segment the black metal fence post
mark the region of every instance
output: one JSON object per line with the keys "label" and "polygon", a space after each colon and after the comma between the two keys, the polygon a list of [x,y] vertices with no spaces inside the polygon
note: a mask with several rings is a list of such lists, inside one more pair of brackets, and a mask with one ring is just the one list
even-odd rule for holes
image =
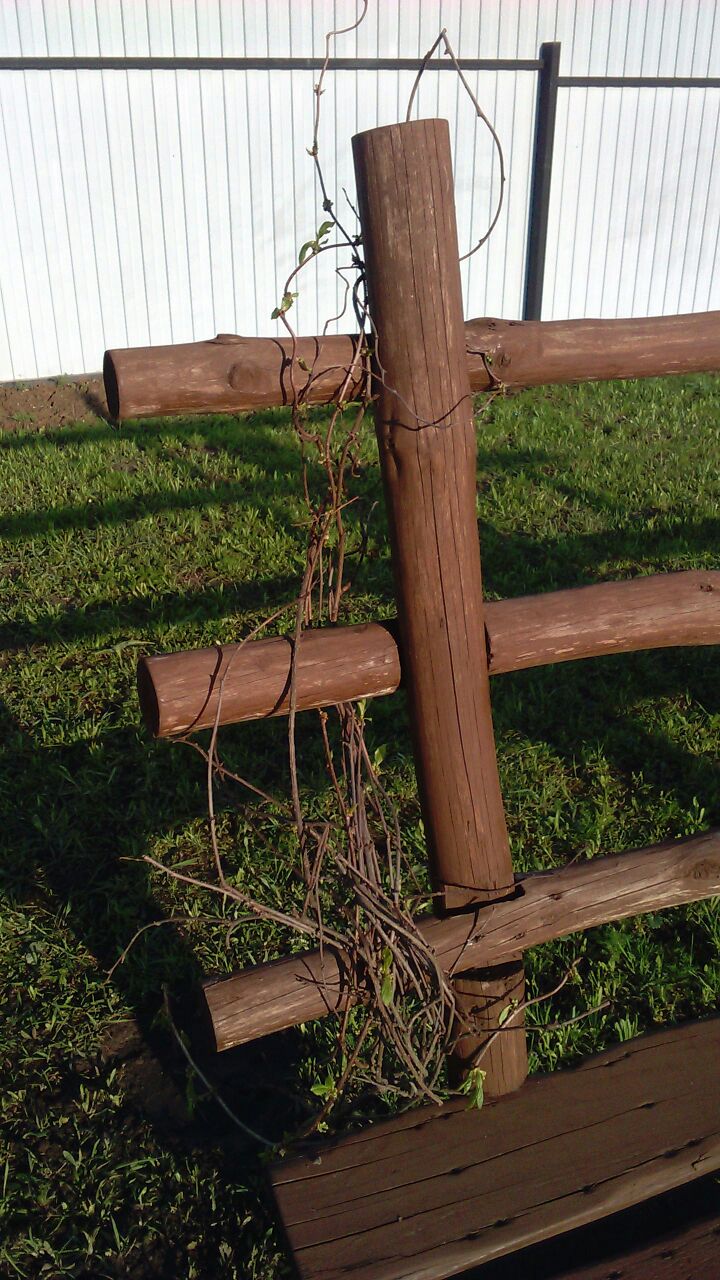
{"label": "black metal fence post", "polygon": [[542,66],[539,72],[531,196],[530,202],[523,316],[527,321],[541,319],[550,193],[561,44],[553,42],[542,44],[540,52]]}

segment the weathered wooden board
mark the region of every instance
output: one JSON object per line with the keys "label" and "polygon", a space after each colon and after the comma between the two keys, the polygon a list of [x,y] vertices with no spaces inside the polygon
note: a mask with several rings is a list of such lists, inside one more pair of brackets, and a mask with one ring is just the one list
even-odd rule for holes
{"label": "weathered wooden board", "polygon": [[287,1161],[271,1170],[273,1189],[302,1280],[438,1280],[611,1214],[720,1167],[720,1018],[640,1037],[585,1062],[579,1069],[529,1081],[519,1093],[473,1112],[460,1105],[422,1109],[319,1149],[313,1157]]}
{"label": "weathered wooden board", "polygon": [[691,1226],[685,1230],[676,1231],[651,1244],[642,1244],[626,1252],[613,1254],[600,1262],[593,1262],[572,1270],[559,1273],[552,1280],[717,1280],[720,1275],[720,1211],[714,1218]]}
{"label": "weathered wooden board", "polygon": [[601,1220],[464,1272],[462,1280],[717,1280],[720,1275],[720,1181],[711,1174]]}

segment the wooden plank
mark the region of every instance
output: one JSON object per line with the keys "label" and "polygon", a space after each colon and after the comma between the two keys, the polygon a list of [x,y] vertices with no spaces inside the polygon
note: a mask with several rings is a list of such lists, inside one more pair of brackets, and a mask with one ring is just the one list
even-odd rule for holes
{"label": "wooden plank", "polygon": [[[570,864],[560,869],[517,877],[516,896],[444,919],[430,916],[418,917],[418,924],[444,969],[455,974],[502,964],[509,956],[555,938],[651,910],[660,910],[720,894],[720,830],[642,849]],[[204,995],[217,1048],[221,1050],[345,1008],[347,999],[343,960],[327,944],[323,950],[301,954],[248,969],[205,986]],[[507,1000],[500,989],[496,998]]]}
{"label": "wooden plank", "polygon": [[530,1080],[522,1091],[473,1113],[459,1104],[422,1109],[318,1149],[314,1155],[276,1165],[271,1172],[274,1194],[302,1280],[438,1280],[603,1217],[720,1168],[720,1018],[662,1031],[616,1047],[573,1070]]}
{"label": "wooden plank", "polygon": [[[483,603],[489,675],[583,658],[669,646],[717,644],[720,640],[720,570],[691,570]],[[219,725],[288,714],[292,644],[285,636],[142,658],[138,665],[138,694],[144,719],[153,736],[163,737],[214,726],[222,688]],[[305,631],[298,654],[296,697],[299,711],[395,692],[404,680],[396,619],[383,622]]]}
{"label": "wooden plank", "polygon": [[591,1262],[568,1271],[558,1272],[552,1280],[715,1280],[720,1274],[720,1210],[713,1218],[667,1234],[650,1244],[641,1245],[621,1253],[612,1253],[600,1262]]}
{"label": "wooden plank", "polygon": [[706,1280],[715,1280],[720,1272],[720,1184],[711,1174],[601,1220],[482,1265],[466,1275],[473,1280]]}
{"label": "wooden plank", "polygon": [[[375,426],[386,501],[417,778],[432,876],[446,909],[509,895],[515,886],[498,772],[490,704],[476,507],[476,449],[473,408],[466,358],[449,128],[444,120],[422,120],[370,130],[352,138],[365,271],[374,333],[373,376]],[[518,1088],[527,1073],[525,1039],[519,1030],[502,1052],[493,1044],[484,1060],[488,1093],[495,1095]],[[478,1036],[462,1035],[462,1062],[488,1040],[484,1029]],[[522,969],[516,964],[506,982],[507,990],[523,995]],[[457,994],[458,1008],[466,1006],[466,991]]]}
{"label": "wooden plank", "polygon": [[[487,391],[497,383],[509,388],[602,379],[647,377],[686,372],[713,371],[720,368],[720,312],[626,319],[593,319],[541,322],[522,322],[488,318],[467,320],[464,334],[469,381],[473,392]],[[172,345],[109,350],[105,354],[103,371],[108,408],[112,417],[126,418],[193,412],[233,412],[286,405],[292,398],[290,371],[292,348],[290,339],[222,334],[211,340]],[[294,381],[308,403],[323,404],[336,400],[352,367],[357,342],[353,336],[302,337],[297,341]],[[360,394],[365,378],[358,362],[353,369],[346,399]]]}

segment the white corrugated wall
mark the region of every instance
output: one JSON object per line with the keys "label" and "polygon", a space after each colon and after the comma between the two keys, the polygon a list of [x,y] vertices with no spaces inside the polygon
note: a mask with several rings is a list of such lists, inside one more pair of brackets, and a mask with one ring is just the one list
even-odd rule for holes
{"label": "white corrugated wall", "polygon": [[[322,218],[310,157],[316,70],[127,70],[0,70],[0,380],[97,370],[105,347],[186,341],[229,330],[249,334],[274,332],[270,314],[298,251]],[[543,317],[648,314],[720,307],[720,88],[560,88],[559,93]],[[720,4],[714,0],[371,0],[364,24],[335,43],[338,58],[421,57],[443,25],[460,57],[535,59],[543,41],[561,41],[561,75],[720,76]],[[0,0],[0,57],[317,57],[323,55],[325,30],[354,20],[355,0]],[[468,77],[502,138],[509,174],[504,212],[490,242],[464,266],[466,312],[518,317],[522,306],[536,90],[535,72],[481,71]],[[353,190],[350,138],[356,130],[404,118],[413,72],[352,70],[331,73],[322,105],[321,154],[339,209]],[[467,247],[486,225],[497,192],[498,170],[489,141],[452,73],[428,73],[420,90],[419,113],[449,117],[454,147],[460,242]],[[294,322],[302,332],[315,332],[339,309],[343,291],[329,254],[303,274]]]}

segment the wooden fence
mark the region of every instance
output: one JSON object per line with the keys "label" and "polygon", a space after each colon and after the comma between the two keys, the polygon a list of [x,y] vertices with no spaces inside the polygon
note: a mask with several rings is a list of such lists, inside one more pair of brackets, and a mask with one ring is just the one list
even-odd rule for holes
{"label": "wooden fence", "polygon": [[[629,321],[543,323],[463,322],[448,129],[445,121],[425,120],[361,133],[353,140],[365,263],[378,347],[373,369],[353,371],[356,386],[374,377],[376,429],[389,518],[398,615],[395,623],[311,631],[301,637],[297,663],[297,706],[305,709],[406,688],[428,856],[441,910],[420,923],[475,1030],[459,1039],[455,1066],[459,1071],[497,1031],[504,1008],[523,993],[522,953],[531,946],[590,926],[720,894],[720,831],[529,875],[514,875],[497,770],[488,675],[588,656],[672,645],[717,643],[720,638],[720,571],[679,573],[488,604],[483,600],[476,514],[473,391],[540,383],[720,368],[720,313]],[[485,1061],[487,1095],[501,1101],[470,1116],[461,1106],[424,1109],[273,1170],[275,1193],[297,1265],[303,1277],[441,1277],[602,1216],[720,1166],[720,1093],[715,1065],[720,1035],[716,1020],[640,1039],[586,1063],[580,1071],[528,1082],[525,1036],[519,1017],[511,1031],[494,1039]],[[229,336],[183,347],[107,353],[108,403],[119,414],[248,408],[287,401],[289,345]],[[163,737],[215,723],[219,683],[232,660],[219,719],[223,723],[287,713],[292,646],[282,638],[142,660],[139,672],[140,703],[152,732]],[[330,948],[263,965],[204,988],[218,1049],[339,1010],[347,1003],[343,957]],[[296,353],[312,371],[309,400],[330,400],[347,373],[352,339],[304,339]]]}

